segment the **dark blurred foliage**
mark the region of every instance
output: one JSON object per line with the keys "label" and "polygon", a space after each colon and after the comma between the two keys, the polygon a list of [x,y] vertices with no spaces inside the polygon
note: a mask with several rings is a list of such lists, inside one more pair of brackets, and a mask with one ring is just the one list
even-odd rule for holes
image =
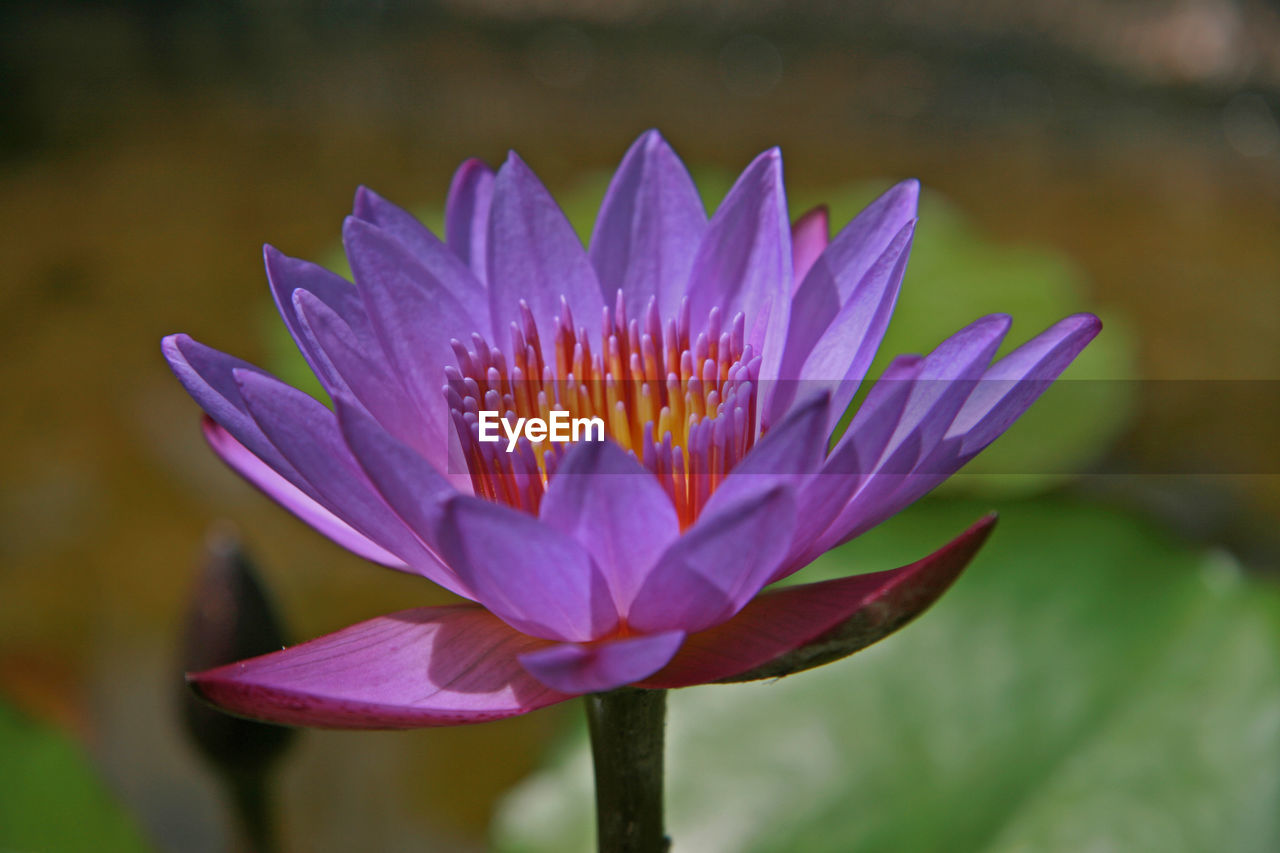
{"label": "dark blurred foliage", "polygon": [[1060,129],[1086,117],[1105,124],[1133,108],[1206,116],[1229,107],[1229,131],[1246,149],[1263,145],[1274,131],[1280,68],[1280,4],[1258,0],[1222,0],[1127,2],[1048,0],[1033,2],[931,0],[921,3],[757,0],[743,3],[618,0],[437,0],[428,3],[403,0],[226,0],[125,0],[112,3],[31,0],[7,4],[0,14],[0,70],[7,82],[0,105],[4,150],[13,154],[51,144],[85,142],[134,96],[138,77],[176,91],[234,81],[262,93],[312,62],[329,62],[390,43],[417,41],[424,50],[434,35],[484,39],[525,59],[532,76],[555,89],[585,84],[592,61],[615,51],[686,52],[712,48],[731,92],[757,95],[777,84],[776,70],[799,51],[854,53],[866,60],[886,59],[879,93],[863,93],[891,116],[960,125],[1051,117]]}

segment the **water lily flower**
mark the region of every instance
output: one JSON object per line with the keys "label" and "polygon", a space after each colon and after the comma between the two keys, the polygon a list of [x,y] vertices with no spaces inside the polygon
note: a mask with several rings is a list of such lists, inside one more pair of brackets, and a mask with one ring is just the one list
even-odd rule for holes
{"label": "water lily flower", "polygon": [[[651,130],[631,146],[608,188],[587,249],[530,167],[513,153],[496,172],[475,159],[460,166],[448,193],[443,241],[402,209],[362,187],[342,233],[355,283],[266,247],[266,272],[282,318],[334,404],[331,408],[258,368],[178,334],[163,340],[164,356],[205,413],[204,433],[215,452],[246,479],[323,534],[368,560],[427,578],[461,597],[463,604],[405,609],[275,653],[188,676],[201,695],[231,712],[282,723],[357,728],[415,727],[495,720],[618,686],[663,688],[781,674],[841,656],[896,629],[937,599],[982,544],[995,520],[987,517],[932,554],[906,567],[807,585],[770,587],[925,495],[1000,435],[1069,364],[1101,327],[1091,314],[1068,317],[993,363],[1011,318],[997,314],[973,321],[925,356],[899,356],[872,387],[835,444],[830,439],[872,363],[896,302],[915,228],[918,185],[910,180],[891,188],[830,239],[824,210],[789,223],[779,151],[766,151],[749,164],[710,219],[688,173],[661,135]],[[545,417],[553,410],[604,420],[607,440],[508,445],[479,441],[478,416]]]}

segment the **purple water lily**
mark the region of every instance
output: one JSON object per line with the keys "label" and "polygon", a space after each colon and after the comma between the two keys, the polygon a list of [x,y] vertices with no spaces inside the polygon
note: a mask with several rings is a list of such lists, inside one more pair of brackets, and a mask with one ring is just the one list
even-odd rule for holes
{"label": "purple water lily", "polygon": [[[749,164],[710,220],[688,172],[658,133],[648,131],[628,151],[610,185],[586,250],[559,208],[525,163],[513,153],[496,173],[477,160],[462,164],[449,191],[443,242],[405,211],[362,188],[342,235],[356,283],[267,247],[266,269],[281,315],[334,404],[332,409],[258,368],[179,334],[164,339],[163,351],[180,380],[206,412],[205,437],[231,468],[318,530],[364,558],[432,580],[466,600],[453,606],[415,608],[370,620],[292,648],[189,677],[205,698],[233,712],[282,723],[361,728],[443,725],[496,719],[624,685],[659,688],[777,674],[780,660],[829,659],[830,637],[857,637],[843,652],[883,637],[929,605],[961,571],[991,530],[987,517],[936,552],[903,568],[801,586],[765,588],[904,508],[961,467],[1010,425],[1100,330],[1093,315],[1070,316],[992,364],[1011,321],[1001,314],[978,319],[925,356],[899,356],[873,386],[834,447],[829,439],[872,363],[897,298],[916,222],[917,183],[899,183],[829,240],[825,211],[789,224],[779,152],[768,150]],[[567,444],[481,442],[477,416],[487,410],[512,420],[560,411],[602,419],[608,439]]]}

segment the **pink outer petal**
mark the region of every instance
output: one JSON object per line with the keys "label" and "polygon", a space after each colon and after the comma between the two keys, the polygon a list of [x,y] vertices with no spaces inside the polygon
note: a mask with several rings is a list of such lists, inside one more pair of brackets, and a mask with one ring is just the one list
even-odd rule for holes
{"label": "pink outer petal", "polygon": [[673,688],[714,681],[737,681],[780,676],[836,660],[882,639],[922,613],[951,585],[987,539],[996,521],[994,513],[981,519],[954,540],[916,563],[897,569],[769,591],[757,597],[734,618],[718,626],[689,636],[673,660],[655,675],[636,685],[651,688]]}
{"label": "pink outer petal", "polygon": [[518,715],[570,698],[539,683],[519,664],[517,657],[544,647],[546,642],[520,634],[477,605],[417,608],[372,619],[289,649],[187,676],[189,684],[206,700],[234,714],[282,724],[354,729],[393,729],[481,722]]}
{"label": "pink outer petal", "polygon": [[602,692],[629,684],[654,673],[668,663],[679,648],[686,634],[678,630],[587,645],[561,644],[520,655],[519,659],[522,665],[540,681],[553,689],[566,693]]}
{"label": "pink outer petal", "polygon": [[829,243],[829,212],[826,205],[820,205],[807,212],[792,224],[793,291],[798,287],[814,263]]}
{"label": "pink outer petal", "polygon": [[206,439],[216,454],[229,466],[265,494],[310,526],[343,547],[364,558],[388,567],[404,571],[411,571],[404,562],[358,532],[273,470],[241,444],[224,429],[206,415],[203,419],[202,427]]}

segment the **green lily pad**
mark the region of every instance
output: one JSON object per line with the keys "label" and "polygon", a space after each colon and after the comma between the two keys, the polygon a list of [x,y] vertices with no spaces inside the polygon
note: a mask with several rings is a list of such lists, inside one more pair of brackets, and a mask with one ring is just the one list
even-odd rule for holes
{"label": "green lily pad", "polygon": [[133,821],[109,794],[76,744],[56,731],[27,719],[8,706],[0,702],[0,851],[38,851],[42,853],[80,853],[91,850],[103,853],[138,853],[149,850]]}
{"label": "green lily pad", "polygon": [[[985,238],[958,211],[936,194],[926,191],[921,200],[920,220],[901,297],[871,376],[877,375],[895,354],[928,352],[949,335],[983,314],[999,312],[1013,314],[1015,323],[1004,353],[1068,314],[1093,309],[1079,273],[1062,253],[1044,247],[997,244]],[[1103,310],[1104,331],[1029,412],[943,489],[985,494],[1024,494],[1043,490],[1096,461],[1126,424],[1132,408],[1133,346],[1123,321]],[[324,400],[323,392],[273,312],[270,320],[271,368],[288,381]],[[794,216],[819,203],[828,203],[834,232],[866,206],[883,186],[856,185],[838,188],[820,197],[801,194],[791,200]],[[586,244],[608,181],[608,175],[592,175],[556,197]],[[695,176],[712,210],[731,184],[729,175],[714,171],[698,171]],[[438,235],[443,232],[443,213],[439,206],[414,210]],[[320,260],[328,267],[349,278],[351,274],[339,247]]]}
{"label": "green lily pad", "polygon": [[[1194,552],[1140,518],[1063,498],[1044,498],[1008,505],[993,538],[951,592],[917,622],[887,640],[842,662],[773,682],[688,688],[670,696],[668,756],[668,827],[678,849],[705,851],[1080,851],[1264,851],[1280,846],[1280,590],[1246,578],[1225,554]],[[591,778],[585,734],[577,729],[543,769],[509,795],[493,824],[496,849],[513,852],[593,850]],[[902,515],[810,567],[804,580],[900,565],[941,542],[989,507],[965,501],[933,501]]]}

